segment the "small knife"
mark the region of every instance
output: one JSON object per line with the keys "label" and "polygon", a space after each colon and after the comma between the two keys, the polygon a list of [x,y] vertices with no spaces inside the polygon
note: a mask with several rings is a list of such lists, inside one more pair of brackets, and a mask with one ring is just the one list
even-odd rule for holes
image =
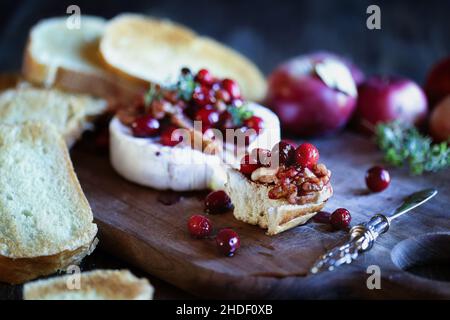
{"label": "small knife", "polygon": [[434,197],[438,192],[434,189],[427,189],[412,194],[405,199],[404,202],[389,215],[377,214],[372,217],[368,222],[355,226],[349,230],[349,240],[345,243],[332,249],[318,259],[318,260],[310,270],[310,273],[315,274],[324,271],[331,271],[343,264],[349,264],[357,258],[362,253],[371,249],[377,238],[388,230],[392,221],[407,212],[419,206]]}

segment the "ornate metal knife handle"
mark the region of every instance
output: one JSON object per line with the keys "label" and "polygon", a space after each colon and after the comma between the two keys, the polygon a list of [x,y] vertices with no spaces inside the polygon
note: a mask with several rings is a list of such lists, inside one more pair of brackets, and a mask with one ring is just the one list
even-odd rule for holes
{"label": "ornate metal knife handle", "polygon": [[311,269],[310,272],[314,274],[326,270],[330,271],[343,264],[348,264],[357,258],[360,253],[370,250],[373,246],[377,238],[382,234],[388,231],[392,220],[413,209],[427,201],[436,195],[437,191],[433,189],[427,189],[413,194],[404,200],[403,204],[396,209],[391,215],[387,216],[380,214],[376,214],[366,223],[354,226],[349,233],[350,239],[346,243],[331,250],[319,258],[319,259]]}

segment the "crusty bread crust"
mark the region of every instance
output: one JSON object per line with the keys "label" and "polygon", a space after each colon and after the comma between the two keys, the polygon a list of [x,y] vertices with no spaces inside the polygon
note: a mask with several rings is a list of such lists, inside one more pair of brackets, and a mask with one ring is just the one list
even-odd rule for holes
{"label": "crusty bread crust", "polygon": [[[142,92],[148,87],[148,83],[143,81],[135,81],[130,78],[118,76],[106,70],[110,68],[105,64],[98,65],[102,68],[105,67],[104,71],[93,73],[70,69],[59,66],[54,69],[47,65],[39,63],[31,54],[30,45],[29,43],[25,50],[22,67],[22,74],[26,80],[36,85],[56,88],[72,92],[89,94],[106,99],[110,101],[119,102],[121,101],[126,102],[135,99],[136,95]],[[48,79],[52,80],[48,84]]]}
{"label": "crusty bread crust", "polygon": [[[80,284],[80,288],[77,293],[79,293],[78,298],[86,299],[92,293],[97,299],[114,300],[118,299],[137,300],[145,300],[152,299],[154,289],[150,284],[148,280],[144,278],[139,279],[127,270],[97,270],[88,272],[81,273]],[[53,298],[61,298],[65,293],[76,290],[69,290],[67,287],[67,280],[70,275],[56,277],[48,279],[35,281],[24,285],[24,300],[33,300]]]}
{"label": "crusty bread crust", "polygon": [[228,168],[227,173],[227,182],[225,186],[225,190],[230,197],[234,206],[234,215],[237,219],[247,223],[257,225],[267,230],[267,235],[274,235],[297,226],[305,223],[324,207],[328,199],[332,196],[333,192],[331,185],[329,184],[324,187],[322,191],[316,192],[314,198],[308,203],[301,205],[291,205],[285,199],[274,200],[268,198],[268,192],[269,188],[265,185],[252,182],[235,169]]}
{"label": "crusty bread crust", "polygon": [[[113,73],[108,71],[98,49],[100,38],[106,22],[103,18],[91,16],[82,16],[82,28],[72,33],[66,26],[67,17],[57,17],[42,20],[31,29],[23,57],[22,72],[25,79],[33,84],[48,87],[54,87],[73,92],[90,94],[107,99],[124,102],[132,99],[145,88],[142,83],[129,82]],[[66,48],[74,48],[69,53],[73,56],[68,56]]]}
{"label": "crusty bread crust", "polygon": [[44,275],[51,274],[59,270],[63,270],[70,265],[79,263],[86,255],[91,253],[95,248],[97,241],[95,237],[97,233],[97,226],[92,222],[93,218],[89,204],[82,190],[77,177],[74,171],[67,147],[64,141],[54,127],[38,123],[24,123],[26,124],[16,126],[6,125],[0,125],[1,129],[15,128],[19,127],[22,131],[21,139],[28,139],[49,145],[51,143],[56,144],[62,156],[61,160],[65,165],[70,183],[74,189],[78,203],[80,219],[92,221],[82,229],[77,232],[76,237],[69,242],[64,243],[60,243],[56,246],[52,245],[49,241],[43,240],[38,243],[42,252],[34,252],[30,248],[21,246],[8,239],[0,237],[3,245],[7,245],[9,254],[5,255],[0,254],[0,281],[16,284]]}
{"label": "crusty bread crust", "polygon": [[216,76],[234,78],[240,85],[245,98],[249,100],[260,101],[264,99],[266,91],[266,82],[264,76],[252,62],[242,55],[212,39],[199,36],[191,30],[181,25],[169,21],[136,14],[122,14],[109,21],[100,43],[100,51],[106,63],[110,65],[110,69],[129,80],[133,79],[138,83],[142,81],[162,84],[170,77],[176,76],[180,68],[186,66],[191,68],[195,71],[201,67],[210,69]]}
{"label": "crusty bread crust", "polygon": [[107,104],[105,100],[101,99],[95,99],[88,95],[70,94],[54,89],[44,89],[28,87],[23,87],[15,89],[10,89],[0,93],[0,122],[8,124],[16,124],[28,121],[37,121],[54,124],[63,136],[69,148],[80,138],[82,133],[91,126],[91,121],[107,109]]}
{"label": "crusty bread crust", "polygon": [[28,258],[11,258],[0,255],[0,282],[5,282],[11,284],[21,284],[38,277],[52,274],[56,272],[65,270],[71,265],[78,265],[86,255],[89,255],[95,248],[98,241],[94,238],[91,243],[87,244],[72,251],[66,250],[58,254]]}

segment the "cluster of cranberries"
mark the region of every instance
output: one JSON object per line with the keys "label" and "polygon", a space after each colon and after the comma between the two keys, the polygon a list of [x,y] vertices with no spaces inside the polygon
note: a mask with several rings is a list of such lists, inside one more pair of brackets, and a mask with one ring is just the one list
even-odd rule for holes
{"label": "cluster of cranberries", "polygon": [[[228,79],[217,79],[206,69],[200,69],[194,77],[189,69],[184,68],[181,75],[193,77],[194,85],[194,89],[191,96],[186,101],[184,97],[179,96],[176,91],[172,91],[158,87],[163,92],[156,101],[151,102],[150,109],[153,105],[163,111],[166,105],[177,106],[185,116],[193,121],[201,121],[203,132],[211,128],[215,128],[223,131],[226,129],[237,129],[232,115],[229,111],[229,106],[239,107],[242,106],[243,102],[239,86],[234,80]],[[178,127],[171,125],[166,126],[161,123],[164,119],[158,119],[152,112],[139,116],[130,125],[134,136],[139,137],[150,137],[161,136],[160,142],[164,145],[173,146],[178,144],[179,140],[171,138],[172,133]],[[262,118],[256,116],[252,116],[242,120],[242,125],[240,128],[244,130],[253,129],[258,135],[264,126]]]}
{"label": "cluster of cranberries", "polygon": [[[240,247],[240,239],[238,234],[230,228],[222,228],[217,234],[215,238],[216,244],[220,252],[227,256],[233,256]],[[226,212],[232,209],[232,205],[231,200],[224,191],[216,191],[209,193],[205,200],[205,212],[211,214],[217,214]],[[205,238],[210,236],[213,230],[212,222],[205,215],[194,215],[189,218],[187,225],[189,233],[196,238]]]}
{"label": "cluster of cranberries", "polygon": [[351,219],[351,214],[347,209],[343,208],[338,208],[332,213],[322,211],[316,214],[313,218],[314,221],[320,223],[330,224],[334,229],[339,230],[343,230],[347,229],[350,225]]}
{"label": "cluster of cranberries", "polygon": [[242,158],[240,166],[240,172],[246,175],[251,175],[252,172],[261,167],[269,167],[271,164],[270,159],[278,159],[279,165],[290,166],[294,165],[304,167],[310,168],[317,164],[319,157],[319,151],[315,146],[309,143],[304,143],[296,148],[291,144],[281,140],[277,145],[275,145],[271,151],[264,149],[255,149],[249,154],[247,154]]}

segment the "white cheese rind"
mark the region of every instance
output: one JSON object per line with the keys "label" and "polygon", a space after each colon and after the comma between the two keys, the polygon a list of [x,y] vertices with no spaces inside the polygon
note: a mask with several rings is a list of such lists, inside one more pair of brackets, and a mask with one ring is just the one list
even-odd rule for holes
{"label": "white cheese rind", "polygon": [[[182,147],[170,147],[159,144],[155,138],[137,138],[133,136],[130,129],[124,125],[115,116],[109,125],[110,137],[110,158],[113,168],[126,179],[141,185],[161,190],[168,190],[183,191],[211,189],[222,189],[226,181],[225,167],[222,161],[218,156],[206,154],[198,150],[194,150],[188,146]],[[249,104],[254,114],[263,118],[266,128],[252,143],[249,149],[256,147],[270,148],[280,140],[280,129],[278,117],[269,110],[256,104]],[[228,157],[225,159],[235,166],[240,162],[237,158]]]}

